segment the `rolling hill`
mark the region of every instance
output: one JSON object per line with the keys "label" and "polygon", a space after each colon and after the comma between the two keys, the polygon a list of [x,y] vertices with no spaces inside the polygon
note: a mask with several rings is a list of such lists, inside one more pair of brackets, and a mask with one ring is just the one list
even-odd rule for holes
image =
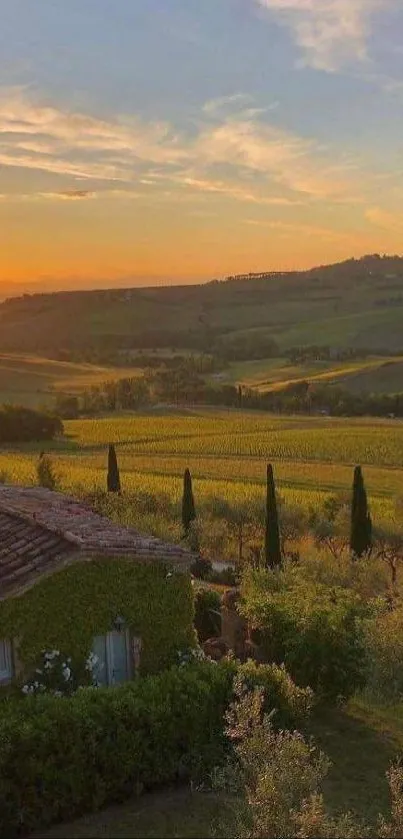
{"label": "rolling hill", "polygon": [[210,350],[238,338],[257,345],[273,338],[281,351],[292,346],[329,345],[333,348],[355,348],[386,352],[403,350],[402,324],[403,310],[403,257],[380,257],[376,255],[301,272],[272,273],[234,277],[197,286],[101,290],[27,295],[6,300],[0,306],[0,352],[33,352],[52,356],[56,349],[102,348],[111,349],[167,347]]}
{"label": "rolling hill", "polygon": [[123,377],[141,375],[141,371],[136,369],[105,367],[98,365],[70,363],[57,361],[35,355],[7,354],[1,353],[0,358],[0,403],[24,404],[33,407],[41,405],[51,405],[58,393],[79,396],[83,391],[106,381],[115,380]]}

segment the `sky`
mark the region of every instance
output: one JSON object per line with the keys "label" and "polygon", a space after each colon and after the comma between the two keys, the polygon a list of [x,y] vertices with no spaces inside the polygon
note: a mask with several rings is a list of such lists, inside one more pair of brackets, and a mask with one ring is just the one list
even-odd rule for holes
{"label": "sky", "polygon": [[67,0],[0,0],[0,288],[16,281],[28,289],[37,283],[61,288],[199,281],[238,273],[303,268],[370,253],[403,253],[403,0]]}

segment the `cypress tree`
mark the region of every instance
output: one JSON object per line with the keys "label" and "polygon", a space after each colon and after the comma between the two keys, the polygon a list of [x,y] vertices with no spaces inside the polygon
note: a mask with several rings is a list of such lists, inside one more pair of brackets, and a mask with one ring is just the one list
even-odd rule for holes
{"label": "cypress tree", "polygon": [[351,512],[351,521],[350,544],[351,553],[353,558],[359,558],[370,551],[372,543],[372,522],[368,506],[367,495],[364,483],[361,467],[357,466],[354,471],[353,492]]}
{"label": "cypress tree", "polygon": [[192,521],[196,519],[196,514],[195,505],[192,487],[192,480],[190,471],[186,468],[184,475],[182,506],[182,522],[184,533],[188,535]]}
{"label": "cypress tree", "polygon": [[120,494],[121,490],[120,477],[115,448],[114,444],[110,444],[108,452],[108,463],[107,486],[107,491],[116,493]]}
{"label": "cypress tree", "polygon": [[281,567],[282,561],[277,505],[274,478],[272,464],[267,465],[267,488],[266,511],[265,544],[265,561],[266,567],[271,568]]}

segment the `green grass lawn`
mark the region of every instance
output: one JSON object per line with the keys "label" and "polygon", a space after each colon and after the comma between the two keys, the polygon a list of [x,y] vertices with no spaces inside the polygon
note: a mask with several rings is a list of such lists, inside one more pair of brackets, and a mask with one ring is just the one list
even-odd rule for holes
{"label": "green grass lawn", "polygon": [[[306,732],[329,757],[333,764],[323,787],[327,808],[334,813],[349,810],[362,820],[375,826],[379,813],[387,814],[389,805],[388,787],[385,775],[390,765],[403,751],[403,706],[379,709],[360,700],[354,700],[344,709],[316,712]],[[110,808],[100,813],[89,815],[70,824],[63,824],[37,834],[31,839],[89,839],[93,837],[124,839],[163,839],[197,837],[229,837],[233,816],[229,800],[212,794],[179,789],[153,793]]]}
{"label": "green grass lawn", "polygon": [[165,839],[177,837],[185,839],[202,839],[215,836],[214,829],[221,821],[230,822],[230,812],[222,798],[209,793],[193,792],[187,789],[175,789],[146,795],[133,799],[122,805],[112,807],[102,812],[87,816],[70,824],[60,825],[44,832],[36,833],[32,839],[86,839],[99,836],[105,839]]}

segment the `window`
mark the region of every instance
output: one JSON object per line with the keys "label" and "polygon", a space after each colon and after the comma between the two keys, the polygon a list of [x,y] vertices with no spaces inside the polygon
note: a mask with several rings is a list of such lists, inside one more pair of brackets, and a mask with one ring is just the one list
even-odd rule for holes
{"label": "window", "polygon": [[99,685],[103,686],[116,684],[124,682],[130,679],[131,673],[130,660],[129,631],[124,631],[120,632],[116,631],[112,631],[102,636],[95,636],[93,644],[92,650],[99,660],[94,670],[94,675]]}
{"label": "window", "polygon": [[5,640],[0,640],[0,682],[7,682],[11,680],[13,674],[11,645],[9,641]]}

